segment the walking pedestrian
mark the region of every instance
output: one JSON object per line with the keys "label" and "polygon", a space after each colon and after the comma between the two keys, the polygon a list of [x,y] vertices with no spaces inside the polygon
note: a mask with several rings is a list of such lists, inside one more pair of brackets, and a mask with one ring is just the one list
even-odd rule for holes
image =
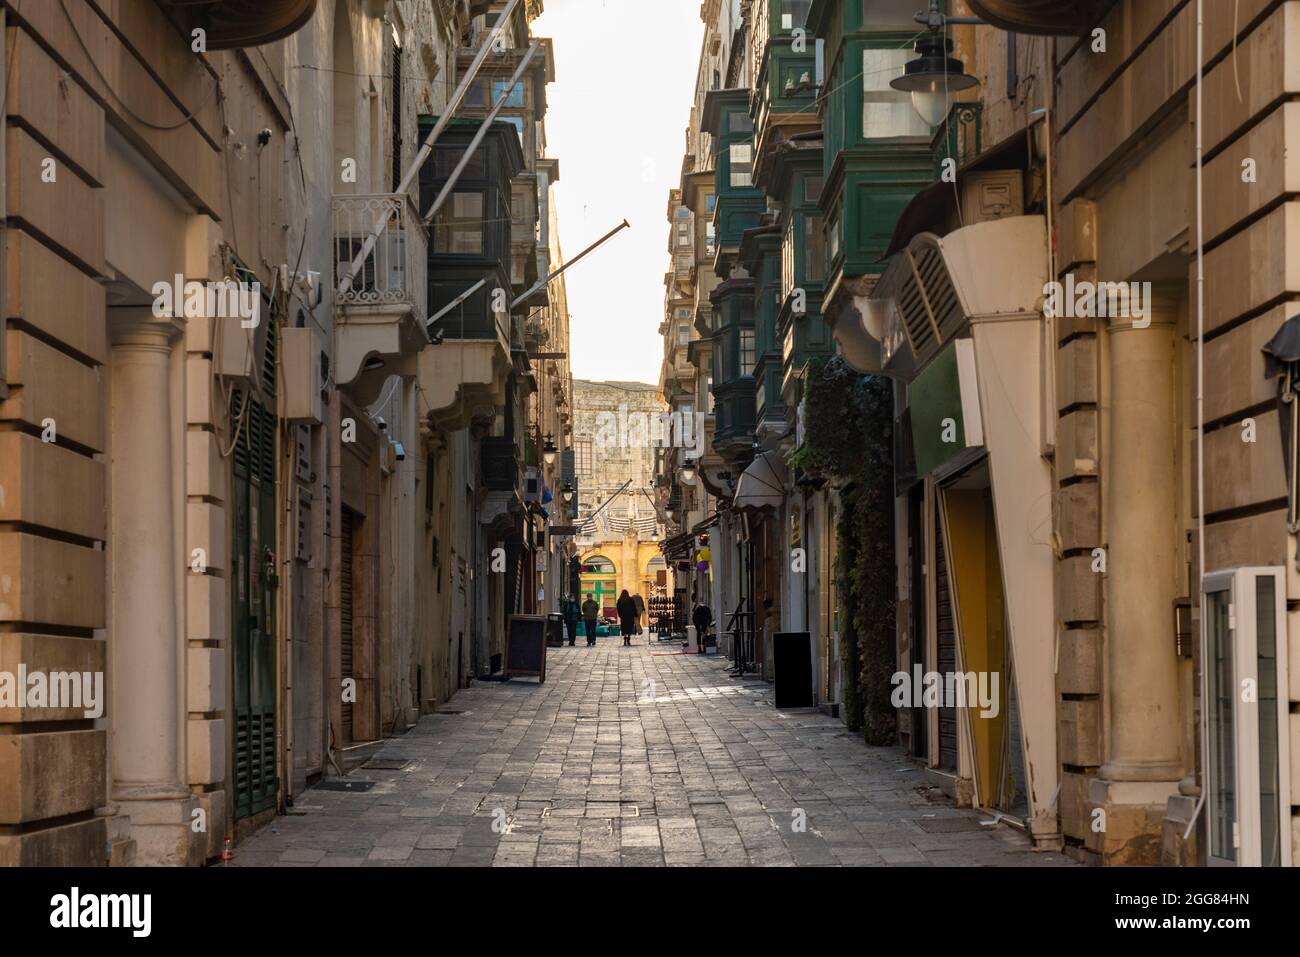
{"label": "walking pedestrian", "polygon": [[582,614],[584,619],[588,646],[594,646],[596,642],[598,619],[600,607],[590,595],[583,603],[581,607]]}
{"label": "walking pedestrian", "polygon": [[581,610],[576,600],[570,595],[566,595],[561,604],[561,612],[563,616],[567,633],[569,647],[575,646],[579,622],[581,618]]}
{"label": "walking pedestrian", "polygon": [[631,643],[631,637],[639,632],[637,607],[635,602],[630,596],[628,591],[624,589],[615,607],[619,616],[624,645],[628,647]]}
{"label": "walking pedestrian", "polygon": [[636,608],[637,616],[637,626],[638,634],[643,624],[646,607],[644,599],[638,592],[632,596]]}
{"label": "walking pedestrian", "polygon": [[696,605],[692,615],[692,623],[695,627],[697,644],[700,653],[704,653],[706,648],[708,631],[713,622],[713,617],[710,606],[701,602]]}

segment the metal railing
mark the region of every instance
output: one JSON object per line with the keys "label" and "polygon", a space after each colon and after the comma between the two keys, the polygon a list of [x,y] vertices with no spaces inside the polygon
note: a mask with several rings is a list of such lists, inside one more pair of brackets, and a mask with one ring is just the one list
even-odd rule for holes
{"label": "metal railing", "polygon": [[754,612],[743,611],[746,601],[743,597],[728,620],[726,628],[731,640],[731,653],[733,664],[731,671],[735,676],[742,676],[747,670],[754,671]]}
{"label": "metal railing", "polygon": [[331,198],[335,246],[334,287],[337,291],[353,260],[361,250],[379,218],[387,213],[387,223],[347,289],[337,293],[337,304],[344,306],[414,306],[417,317],[425,319],[427,294],[425,284],[428,239],[427,232],[409,195],[404,193],[340,194]]}

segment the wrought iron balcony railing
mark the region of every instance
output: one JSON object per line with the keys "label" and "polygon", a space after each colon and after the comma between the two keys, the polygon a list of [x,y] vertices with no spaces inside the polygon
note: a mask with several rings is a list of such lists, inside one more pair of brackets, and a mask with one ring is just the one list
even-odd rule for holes
{"label": "wrought iron balcony railing", "polygon": [[[427,258],[427,233],[413,202],[407,194],[340,194],[333,197],[332,208],[335,243],[334,287],[339,306],[410,306],[422,320],[427,314],[425,273]],[[338,292],[345,276],[379,221],[386,216],[386,224],[354,275],[348,289]]]}

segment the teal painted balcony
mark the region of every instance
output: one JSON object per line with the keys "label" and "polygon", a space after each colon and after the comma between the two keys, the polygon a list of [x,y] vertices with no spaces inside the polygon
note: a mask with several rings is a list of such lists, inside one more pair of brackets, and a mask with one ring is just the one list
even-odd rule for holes
{"label": "teal painted balcony", "polygon": [[729,253],[734,253],[745,230],[756,226],[766,207],[766,198],[753,182],[754,147],[752,119],[749,114],[749,93],[747,89],[711,90],[705,98],[704,128],[713,135],[716,153],[715,184],[714,232],[720,262]]}

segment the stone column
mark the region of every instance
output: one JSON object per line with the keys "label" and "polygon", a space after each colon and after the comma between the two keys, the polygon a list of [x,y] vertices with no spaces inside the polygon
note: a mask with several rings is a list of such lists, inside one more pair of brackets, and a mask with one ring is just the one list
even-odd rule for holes
{"label": "stone column", "polygon": [[141,864],[191,864],[189,847],[191,796],[181,764],[183,721],[181,709],[182,638],[177,629],[177,561],[174,493],[171,352],[181,328],[171,320],[155,319],[148,308],[110,309],[110,545],[112,615],[109,642],[113,672],[112,797],[131,822]]}
{"label": "stone column", "polygon": [[1176,303],[1160,297],[1148,304],[1151,324],[1142,328],[1127,320],[1106,319],[1110,382],[1108,418],[1109,448],[1105,449],[1103,490],[1108,544],[1105,611],[1106,660],[1104,764],[1090,787],[1090,802],[1105,809],[1105,830],[1096,834],[1106,863],[1159,863],[1160,822],[1167,799],[1184,773],[1181,750],[1178,665],[1172,637],[1172,603],[1180,592],[1177,452],[1180,439],[1176,390]]}

